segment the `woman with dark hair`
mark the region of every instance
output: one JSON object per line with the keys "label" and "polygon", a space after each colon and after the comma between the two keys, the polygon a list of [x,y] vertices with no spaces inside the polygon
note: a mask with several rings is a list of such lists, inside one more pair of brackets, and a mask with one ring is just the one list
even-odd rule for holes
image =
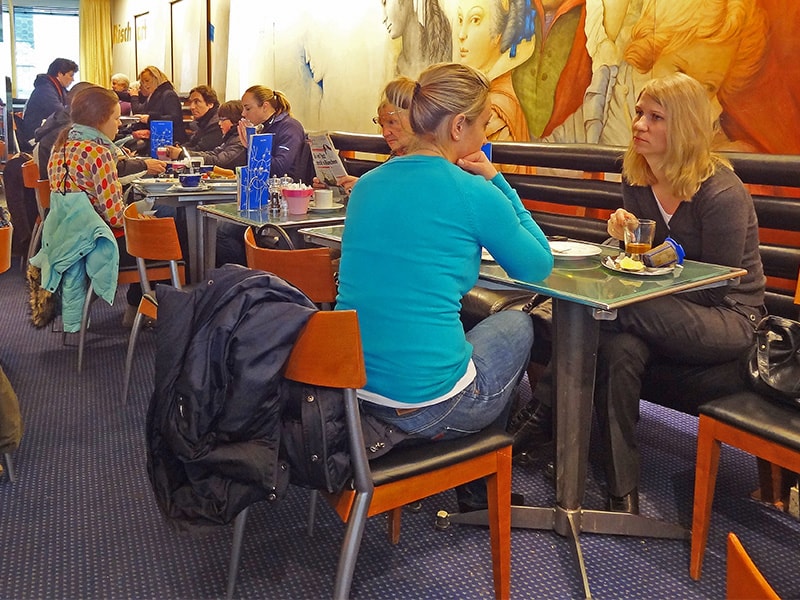
{"label": "woman with dark hair", "polygon": [[[48,167],[48,176],[52,190],[63,192],[85,192],[91,204],[100,217],[107,223],[117,241],[120,266],[132,266],[136,264],[135,259],[127,253],[124,235],[123,211],[125,207],[122,188],[118,178],[115,158],[117,154],[113,141],[120,124],[120,109],[118,96],[112,91],[94,84],[79,91],[72,100],[70,114],[72,121],[71,127],[63,129],[53,146]],[[126,316],[131,322],[141,297],[141,288],[139,284],[131,284],[127,292],[128,308]]]}
{"label": "woman with dark hair", "polygon": [[[459,316],[460,300],[478,280],[482,247],[486,248],[513,278],[535,282],[548,276],[554,263],[547,240],[515,192],[480,150],[491,113],[487,77],[465,64],[436,64],[425,70],[416,83],[410,107],[410,123],[415,135],[407,155],[395,157],[361,177],[351,192],[343,240],[337,308],[358,310],[367,374],[367,386],[359,392],[362,409],[412,436],[434,439],[450,439],[478,431],[494,423],[505,427],[511,396],[526,367],[533,339],[531,318],[522,311],[505,311],[489,316],[465,334]],[[473,485],[458,494],[462,509],[485,507],[485,499]]]}
{"label": "woman with dark hair", "polygon": [[247,152],[239,137],[237,126],[242,117],[242,104],[238,99],[221,104],[218,110],[218,127],[222,134],[222,143],[212,150],[207,152],[193,152],[192,157],[202,158],[205,165],[212,165],[232,170],[237,167],[247,165]]}
{"label": "woman with dark hair", "polygon": [[[150,122],[157,120],[173,122],[173,142],[182,143],[186,141],[187,137],[183,122],[182,104],[171,82],[163,71],[154,66],[146,66],[139,75],[139,88],[130,88],[133,117],[138,117],[139,122],[132,127],[132,135],[139,142],[136,146],[137,152],[146,154],[149,149],[143,140],[150,140]],[[144,101],[140,101],[140,94],[147,96]]]}

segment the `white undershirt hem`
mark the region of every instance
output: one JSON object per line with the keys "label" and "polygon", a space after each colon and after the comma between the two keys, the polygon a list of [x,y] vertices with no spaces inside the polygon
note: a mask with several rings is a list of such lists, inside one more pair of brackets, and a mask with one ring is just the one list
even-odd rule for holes
{"label": "white undershirt hem", "polygon": [[402,409],[414,409],[437,404],[446,400],[459,393],[468,387],[476,377],[477,371],[471,357],[465,372],[449,391],[442,395],[433,399],[427,401],[416,403],[403,403],[370,391],[363,389],[357,390],[357,396],[359,399],[383,406]]}

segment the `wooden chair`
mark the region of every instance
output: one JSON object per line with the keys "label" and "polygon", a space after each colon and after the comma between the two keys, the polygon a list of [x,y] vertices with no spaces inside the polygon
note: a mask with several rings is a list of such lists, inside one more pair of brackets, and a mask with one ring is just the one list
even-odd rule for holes
{"label": "wooden chair", "polygon": [[[139,214],[135,204],[130,204],[124,212],[125,234],[127,252],[137,258],[137,270],[143,293],[131,331],[126,357],[122,396],[123,403],[127,402],[133,356],[139,331],[144,318],[156,319],[158,303],[150,281],[169,278],[173,286],[181,289],[185,281],[185,269],[182,260],[182,253],[175,224],[173,218],[157,218]],[[154,264],[145,261],[161,261]]]}
{"label": "wooden chair", "polygon": [[731,532],[727,538],[726,599],[731,600],[780,600],[779,596],[765,579],[743,547],[737,536]]}
{"label": "wooden chair", "polygon": [[23,184],[27,188],[34,190],[37,204],[38,216],[32,230],[27,255],[28,261],[37,252],[41,239],[44,220],[50,207],[50,191],[49,180],[43,180],[39,179],[39,169],[33,160],[29,160],[22,165]]}
{"label": "wooden chair", "polygon": [[[367,518],[483,477],[487,477],[489,522],[495,594],[498,599],[510,597],[511,436],[504,432],[488,430],[459,439],[395,448],[382,457],[368,462],[362,434],[356,391],[367,382],[356,311],[321,311],[312,316],[294,346],[285,368],[285,378],[307,384],[343,389],[353,477],[352,485],[328,499],[347,527],[340,555],[333,598],[343,599],[349,596],[357,556]],[[236,517],[226,597],[233,596],[243,535],[249,508]]]}
{"label": "wooden chair", "polygon": [[337,290],[330,248],[315,248],[288,250],[261,248],[256,245],[252,229],[246,228],[244,236],[246,261],[248,267],[273,273],[297,287],[315,303],[332,306],[336,299]]}
{"label": "wooden chair", "polygon": [[[760,463],[766,461],[773,477],[779,476],[782,468],[795,473],[800,472],[800,411],[788,406],[784,406],[752,392],[740,392],[699,405],[699,417],[690,566],[690,576],[696,580],[701,577],[703,557],[706,547],[721,446],[722,442],[738,448],[757,457]],[[760,472],[762,494],[769,487],[760,464]],[[800,304],[800,277],[797,284],[797,298],[796,303]]]}

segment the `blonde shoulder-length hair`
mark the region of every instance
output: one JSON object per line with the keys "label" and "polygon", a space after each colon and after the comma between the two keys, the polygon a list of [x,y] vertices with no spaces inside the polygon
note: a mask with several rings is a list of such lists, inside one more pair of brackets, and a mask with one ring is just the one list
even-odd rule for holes
{"label": "blonde shoulder-length hair", "polygon": [[[704,181],[713,175],[719,165],[730,167],[730,163],[711,149],[718,128],[706,90],[698,81],[682,73],[677,73],[648,81],[637,98],[647,97],[661,106],[665,112],[667,132],[667,149],[660,167],[675,196],[689,201]],[[657,180],[652,169],[643,156],[636,152],[632,143],[626,151],[623,160],[623,176],[628,183],[642,186],[655,184]]]}
{"label": "blonde shoulder-length hair", "polygon": [[158,67],[150,65],[145,67],[138,76],[140,81],[145,72],[147,73],[153,78],[156,83],[156,87],[164,83],[169,81],[168,76],[162,71]]}

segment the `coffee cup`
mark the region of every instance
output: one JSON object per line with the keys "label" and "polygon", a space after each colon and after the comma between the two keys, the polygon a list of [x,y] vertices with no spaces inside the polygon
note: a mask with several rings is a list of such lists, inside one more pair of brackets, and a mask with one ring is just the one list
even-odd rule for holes
{"label": "coffee cup", "polygon": [[330,189],[318,189],[314,191],[314,206],[319,209],[332,208],[333,206],[333,191]]}

